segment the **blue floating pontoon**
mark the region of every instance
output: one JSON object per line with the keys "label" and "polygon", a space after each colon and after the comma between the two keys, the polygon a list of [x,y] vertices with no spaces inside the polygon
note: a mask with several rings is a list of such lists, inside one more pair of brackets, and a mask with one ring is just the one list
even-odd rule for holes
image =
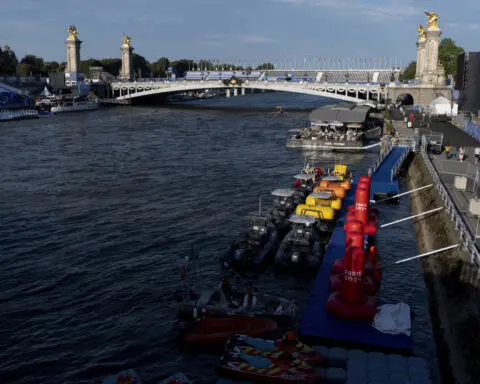
{"label": "blue floating pontoon", "polygon": [[[336,259],[343,258],[345,249],[345,232],[343,228],[348,207],[354,203],[356,184],[352,182],[352,188],[347,195],[341,211],[339,219],[333,233],[321,266],[310,294],[306,309],[303,314],[300,325],[300,336],[352,346],[360,346],[364,348],[410,352],[412,348],[412,342],[411,337],[404,335],[394,335],[384,334],[372,327],[370,323],[341,320],[328,314],[325,309],[327,301],[330,295],[329,280],[333,264]],[[394,147],[373,176],[371,189],[373,193],[386,191],[398,193],[399,189],[398,181],[390,182],[391,170],[398,162],[407,148]]]}

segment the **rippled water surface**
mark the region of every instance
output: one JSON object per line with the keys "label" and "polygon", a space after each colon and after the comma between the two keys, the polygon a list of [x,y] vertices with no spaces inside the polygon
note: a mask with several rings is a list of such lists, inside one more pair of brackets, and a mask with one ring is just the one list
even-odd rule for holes
{"label": "rippled water surface", "polygon": [[[0,282],[0,383],[91,383],[127,367],[135,368],[148,384],[180,369],[199,382],[214,382],[215,357],[193,353],[180,347],[172,329],[175,314],[171,307],[171,293],[181,285],[174,263],[189,253],[192,245],[199,249],[205,279],[217,284],[220,273],[218,257],[243,229],[243,216],[257,208],[259,193],[290,185],[303,163],[303,154],[285,148],[285,133],[305,121],[307,114],[299,112],[276,116],[269,112],[235,110],[207,111],[147,107],[141,108],[121,108],[0,125]],[[416,315],[414,325],[416,352],[434,361],[434,351],[420,266],[416,262],[388,269],[382,295],[394,301],[404,300],[413,306]],[[211,105],[255,106],[272,108],[277,105],[305,108],[323,104],[324,100],[306,96],[275,94],[255,94],[242,99],[211,101]],[[378,238],[382,254],[388,260],[416,254],[415,236],[409,224],[382,231]],[[261,288],[296,298],[301,307],[306,301],[310,286],[309,281],[287,277],[277,280],[267,272],[253,283]],[[384,211],[382,219],[388,221],[405,216],[409,208],[407,199],[398,206]],[[365,160],[351,167],[364,172],[370,161]],[[358,159],[347,156],[336,160],[358,163]],[[326,165],[336,161],[326,158]]]}

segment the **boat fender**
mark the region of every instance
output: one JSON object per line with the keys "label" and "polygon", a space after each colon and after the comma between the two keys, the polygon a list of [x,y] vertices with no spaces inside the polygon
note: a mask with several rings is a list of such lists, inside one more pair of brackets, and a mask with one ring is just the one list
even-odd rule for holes
{"label": "boat fender", "polygon": [[194,307],[193,312],[193,317],[196,321],[198,318],[198,311],[197,307]]}

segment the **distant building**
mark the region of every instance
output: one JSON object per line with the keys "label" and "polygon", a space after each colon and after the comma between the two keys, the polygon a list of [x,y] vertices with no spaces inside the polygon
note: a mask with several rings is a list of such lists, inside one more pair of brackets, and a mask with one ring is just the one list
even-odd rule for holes
{"label": "distant building", "polygon": [[458,98],[459,108],[462,111],[478,114],[480,110],[480,52],[464,52],[457,57],[457,71],[455,79],[455,87],[459,92]]}

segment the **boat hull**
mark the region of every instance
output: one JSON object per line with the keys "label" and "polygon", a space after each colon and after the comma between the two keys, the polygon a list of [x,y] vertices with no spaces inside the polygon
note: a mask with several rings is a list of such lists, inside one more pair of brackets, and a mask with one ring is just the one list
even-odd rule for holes
{"label": "boat hull", "polygon": [[254,317],[241,316],[229,318],[209,318],[198,321],[186,330],[184,337],[185,342],[192,345],[202,346],[217,345],[225,343],[233,334],[245,334],[251,336],[261,336],[277,330],[277,323],[271,320]]}
{"label": "boat hull", "polygon": [[86,111],[97,110],[101,104],[97,103],[92,103],[90,104],[86,104],[67,106],[60,107],[56,106],[51,108],[51,113],[56,114],[62,113],[77,112]]}

